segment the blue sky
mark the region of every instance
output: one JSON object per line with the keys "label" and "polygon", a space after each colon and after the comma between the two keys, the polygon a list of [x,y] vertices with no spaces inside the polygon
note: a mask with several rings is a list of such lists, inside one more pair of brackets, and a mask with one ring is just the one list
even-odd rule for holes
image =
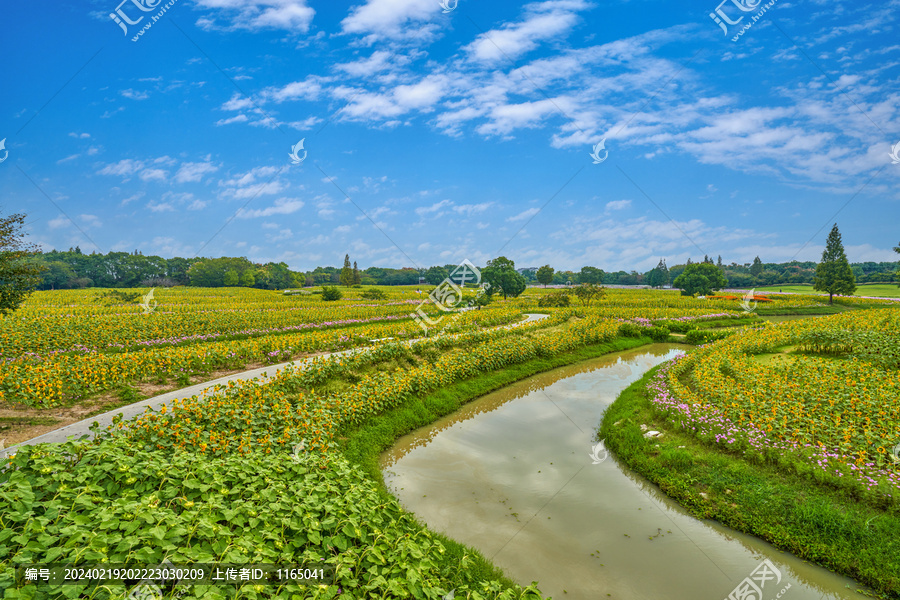
{"label": "blue sky", "polygon": [[[900,167],[889,154],[900,139],[900,1],[812,0],[806,2],[743,0],[689,2],[553,0],[529,2],[446,0],[447,13],[437,0],[363,0],[348,3],[297,0],[63,0],[39,8],[32,3],[5,3],[3,8],[0,113],[0,160],[0,213],[26,212],[28,237],[43,248],[130,251],[170,256],[246,256],[255,262],[284,261],[297,270],[341,263],[346,252],[362,266],[410,266],[485,261],[502,253],[523,266],[649,270],[664,256],[669,264],[721,254],[725,262],[818,260],[831,223],[838,222],[850,261],[897,260],[890,248],[900,241]],[[709,15],[717,9],[734,22],[726,34]],[[303,138],[305,159],[293,165],[289,152]],[[591,148],[603,139],[602,162],[594,165]],[[119,26],[109,15],[117,10],[135,24]],[[164,15],[131,41],[168,4]]]}

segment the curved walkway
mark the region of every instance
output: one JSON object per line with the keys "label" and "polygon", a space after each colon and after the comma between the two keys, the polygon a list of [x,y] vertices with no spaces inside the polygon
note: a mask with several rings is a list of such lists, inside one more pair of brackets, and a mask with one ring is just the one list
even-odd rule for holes
{"label": "curved walkway", "polygon": [[[77,439],[86,434],[91,439],[94,435],[90,428],[94,422],[98,422],[102,431],[112,424],[113,418],[117,415],[122,415],[122,420],[127,421],[145,412],[146,408],[158,409],[176,399],[187,398],[196,395],[201,397],[210,394],[216,385],[226,385],[232,381],[243,381],[259,378],[259,383],[264,384],[274,376],[267,373],[279,371],[289,366],[301,367],[315,358],[349,355],[367,350],[371,345],[351,349],[273,365],[241,372],[169,392],[79,421],[7,448],[0,451],[0,459],[13,455],[21,446],[45,443],[65,443],[71,435]],[[546,318],[550,315],[524,313],[525,319],[510,325],[499,326],[494,329],[508,329]],[[416,338],[402,342],[407,345],[430,338]],[[450,334],[454,337],[459,334]]]}

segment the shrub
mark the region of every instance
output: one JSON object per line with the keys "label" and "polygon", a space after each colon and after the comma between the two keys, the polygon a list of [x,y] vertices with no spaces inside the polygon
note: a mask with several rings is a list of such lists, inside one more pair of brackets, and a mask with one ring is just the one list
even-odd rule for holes
{"label": "shrub", "polygon": [[368,288],[361,293],[361,297],[366,299],[375,300],[382,300],[386,298],[385,292],[379,289],[375,288]]}
{"label": "shrub", "polygon": [[734,332],[732,331],[716,331],[695,329],[690,331],[686,334],[685,340],[688,344],[699,345],[718,340],[723,339]]}
{"label": "shrub", "polygon": [[668,341],[670,330],[665,327],[655,326],[648,329],[646,333],[650,338],[656,342],[664,342]]}
{"label": "shrub", "polygon": [[327,287],[327,286],[323,288],[322,295],[323,301],[336,301],[342,299],[342,294],[340,290],[336,287]]}
{"label": "shrub", "polygon": [[567,292],[563,291],[553,292],[541,297],[538,301],[538,307],[568,307],[570,303],[570,298]]}
{"label": "shrub", "polygon": [[687,321],[669,320],[657,321],[658,325],[668,328],[670,332],[685,333],[697,328],[696,324]]}
{"label": "shrub", "polygon": [[624,337],[641,337],[645,333],[645,328],[639,326],[633,323],[625,322],[627,323],[623,323],[619,326],[618,335]]}

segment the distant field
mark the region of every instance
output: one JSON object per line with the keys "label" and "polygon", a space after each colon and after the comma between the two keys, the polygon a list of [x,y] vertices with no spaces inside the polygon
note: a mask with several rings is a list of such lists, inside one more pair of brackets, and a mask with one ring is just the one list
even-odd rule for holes
{"label": "distant field", "polygon": [[[895,284],[862,284],[858,286],[855,296],[860,296],[883,297],[900,297],[900,288]],[[759,291],[764,291],[764,290],[811,294],[819,292],[814,291],[812,285],[773,285],[775,286],[758,287],[754,288]]]}

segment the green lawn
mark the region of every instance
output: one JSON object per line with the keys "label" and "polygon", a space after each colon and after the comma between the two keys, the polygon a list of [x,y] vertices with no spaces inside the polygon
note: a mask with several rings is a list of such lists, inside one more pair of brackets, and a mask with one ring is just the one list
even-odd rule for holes
{"label": "green lawn", "polygon": [[[900,297],[900,288],[895,284],[861,284],[857,287],[856,296],[887,297]],[[759,292],[770,291],[778,291],[796,293],[817,293],[811,284],[807,285],[800,284],[798,285],[778,285],[754,288]]]}

